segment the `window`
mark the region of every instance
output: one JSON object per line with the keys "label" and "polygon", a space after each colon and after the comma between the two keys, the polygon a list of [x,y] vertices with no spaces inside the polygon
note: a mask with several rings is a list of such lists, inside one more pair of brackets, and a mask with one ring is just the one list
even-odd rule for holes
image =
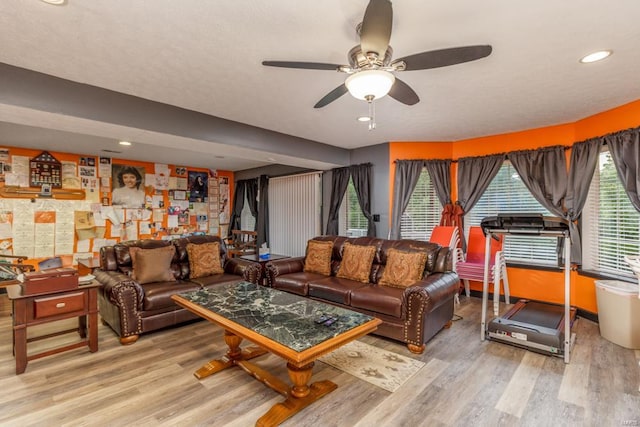
{"label": "window", "polygon": [[[465,215],[465,233],[468,237],[468,227],[480,225],[482,219],[488,216],[494,216],[500,213],[541,213],[546,216],[553,216],[550,212],[541,205],[531,194],[522,181],[515,169],[509,161],[505,161],[500,170],[478,202],[469,213]],[[532,264],[557,264],[557,255],[556,251],[557,237],[536,237],[505,235],[504,250],[505,256],[508,261]]]}
{"label": "window", "polygon": [[599,160],[590,188],[588,197],[583,212],[582,232],[583,242],[583,267],[603,274],[632,277],[633,273],[624,260],[624,255],[638,255],[640,251],[640,215],[631,204],[618,177],[611,155],[607,150],[600,153]]}
{"label": "window", "polygon": [[252,215],[247,198],[247,191],[245,193],[244,205],[241,214],[241,229],[246,230],[255,230],[256,218]]}
{"label": "window", "polygon": [[368,221],[361,210],[352,178],[350,178],[340,209],[339,214],[340,235],[351,237],[367,236],[368,228]]}
{"label": "window", "polygon": [[428,241],[431,235],[433,228],[439,224],[442,211],[442,207],[439,201],[433,184],[426,168],[423,168],[420,177],[412,194],[408,205],[401,218],[401,237],[404,239],[410,239]]}

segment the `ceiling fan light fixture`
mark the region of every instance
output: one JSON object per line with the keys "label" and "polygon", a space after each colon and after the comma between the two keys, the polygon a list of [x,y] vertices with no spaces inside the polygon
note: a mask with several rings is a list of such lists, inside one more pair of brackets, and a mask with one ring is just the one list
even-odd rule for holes
{"label": "ceiling fan light fixture", "polygon": [[382,70],[363,70],[351,75],[346,79],[345,84],[350,94],[354,97],[361,100],[379,99],[388,94],[395,81],[395,76],[390,72]]}

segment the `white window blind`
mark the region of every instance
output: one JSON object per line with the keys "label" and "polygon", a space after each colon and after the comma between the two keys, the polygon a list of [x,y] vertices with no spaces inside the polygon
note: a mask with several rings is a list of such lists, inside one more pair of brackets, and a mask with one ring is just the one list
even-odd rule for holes
{"label": "white window blind", "polygon": [[340,235],[351,237],[367,236],[368,226],[368,222],[361,209],[359,203],[353,182],[354,181],[350,178],[339,212],[339,221]]}
{"label": "white window blind", "polygon": [[442,207],[437,197],[434,185],[428,173],[426,168],[423,168],[420,177],[412,194],[408,205],[401,219],[401,235],[403,239],[410,239],[428,241],[435,226],[439,224],[442,211]]}
{"label": "white window blind", "polygon": [[605,149],[599,156],[599,162],[592,181],[583,213],[582,233],[583,241],[583,268],[608,275],[633,277],[633,274],[624,260],[624,255],[638,255],[640,251],[640,215],[634,208],[629,200],[619,179],[609,151]]}
{"label": "white window blind", "polygon": [[[553,215],[539,203],[531,194],[522,181],[515,169],[509,161],[505,161],[500,170],[478,202],[469,213],[465,214],[465,235],[468,236],[469,227],[480,225],[482,219],[488,216],[494,216],[500,213],[541,213],[546,216]],[[506,259],[510,261],[533,264],[552,264],[557,265],[557,237],[534,237],[506,235],[504,242],[504,251]]]}

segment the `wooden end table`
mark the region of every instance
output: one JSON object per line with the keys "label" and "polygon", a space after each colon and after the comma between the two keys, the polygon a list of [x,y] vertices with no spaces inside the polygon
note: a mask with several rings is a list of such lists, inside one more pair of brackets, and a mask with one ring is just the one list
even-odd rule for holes
{"label": "wooden end table", "polygon": [[[97,293],[98,289],[101,285],[96,281],[69,290],[50,292],[28,295],[23,295],[22,285],[12,285],[7,287],[7,295],[12,302],[13,318],[13,348],[16,364],[16,375],[25,372],[28,361],[59,353],[65,351],[85,346],[89,347],[90,352],[96,352],[98,348],[98,316]],[[78,332],[82,341],[52,349],[37,354],[27,355],[27,346],[28,342],[49,338],[71,332]],[[27,328],[33,326],[74,317],[78,317],[78,328],[48,334],[27,339]]]}

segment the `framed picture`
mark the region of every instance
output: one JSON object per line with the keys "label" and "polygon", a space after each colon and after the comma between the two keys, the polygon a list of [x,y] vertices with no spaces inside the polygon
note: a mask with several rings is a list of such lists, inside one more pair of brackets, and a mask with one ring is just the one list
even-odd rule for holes
{"label": "framed picture", "polygon": [[145,196],[144,187],[145,171],[143,167],[137,167],[126,165],[113,164],[112,169],[112,205],[120,205],[129,208],[142,208],[145,204]]}
{"label": "framed picture", "polygon": [[191,202],[205,202],[208,195],[208,172],[202,172],[188,171],[188,178],[189,200]]}

